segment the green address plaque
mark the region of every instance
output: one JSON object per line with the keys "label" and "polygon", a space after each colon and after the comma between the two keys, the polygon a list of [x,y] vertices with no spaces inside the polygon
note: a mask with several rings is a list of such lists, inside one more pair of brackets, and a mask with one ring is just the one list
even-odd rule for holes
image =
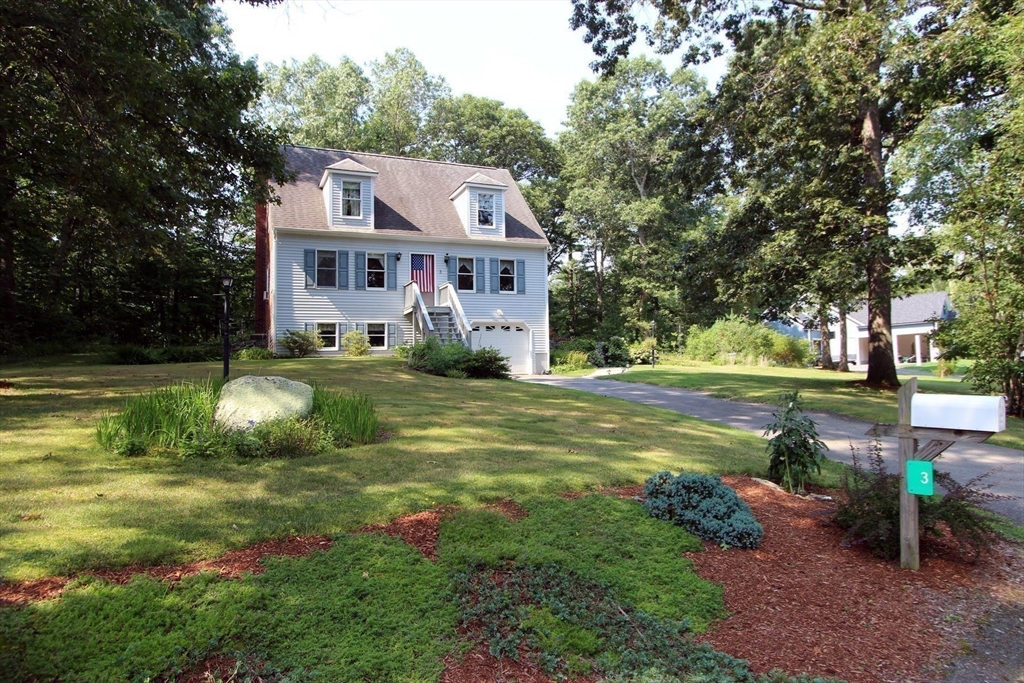
{"label": "green address plaque", "polygon": [[908,493],[920,496],[930,496],[934,495],[934,473],[932,461],[918,460],[908,460],[906,463],[906,480]]}

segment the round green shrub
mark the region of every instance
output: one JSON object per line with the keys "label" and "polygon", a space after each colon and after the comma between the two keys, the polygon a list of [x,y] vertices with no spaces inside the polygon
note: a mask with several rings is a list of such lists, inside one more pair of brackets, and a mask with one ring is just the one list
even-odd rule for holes
{"label": "round green shrub", "polygon": [[316,331],[303,331],[287,330],[279,342],[293,357],[303,358],[316,354],[323,346],[323,342],[319,335]]}
{"label": "round green shrub", "polygon": [[358,330],[352,330],[342,336],[341,345],[347,356],[365,356],[370,355],[370,343],[366,334]]}

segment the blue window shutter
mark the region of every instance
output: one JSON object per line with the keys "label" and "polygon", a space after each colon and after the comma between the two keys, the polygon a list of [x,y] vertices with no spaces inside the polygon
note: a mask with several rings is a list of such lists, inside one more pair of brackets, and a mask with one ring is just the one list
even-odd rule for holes
{"label": "blue window shutter", "polygon": [[307,249],[304,253],[305,288],[316,288],[316,251]]}
{"label": "blue window shutter", "polygon": [[394,349],[397,345],[397,327],[396,323],[390,322],[387,325],[387,338],[388,348]]}
{"label": "blue window shutter", "polygon": [[347,290],[349,287],[349,260],[348,256],[349,252],[346,250],[339,250],[337,253],[337,282],[338,288]]}
{"label": "blue window shutter", "polygon": [[386,290],[393,291],[397,290],[397,255],[393,252],[386,253]]}
{"label": "blue window shutter", "polygon": [[475,259],[475,265],[474,274],[477,293],[486,293],[485,268],[485,260],[482,256]]}
{"label": "blue window shutter", "polygon": [[338,332],[339,338],[345,334],[348,330],[348,324],[344,322],[338,322]]}
{"label": "blue window shutter", "polygon": [[366,252],[360,251],[355,251],[355,290],[366,290]]}
{"label": "blue window shutter", "polygon": [[304,331],[306,332],[310,331],[311,327],[311,324],[307,322],[302,324],[305,326],[304,327]]}
{"label": "blue window shutter", "polygon": [[516,294],[526,294],[525,273],[525,260],[521,259],[516,259]]}
{"label": "blue window shutter", "polygon": [[490,258],[490,267],[491,293],[500,293],[499,272],[499,259],[495,258]]}
{"label": "blue window shutter", "polygon": [[356,330],[361,333],[365,335],[365,324],[363,323],[356,323]]}
{"label": "blue window shutter", "polygon": [[458,256],[449,253],[449,260],[447,264],[447,276],[448,282],[452,283],[453,286],[457,286],[457,272]]}

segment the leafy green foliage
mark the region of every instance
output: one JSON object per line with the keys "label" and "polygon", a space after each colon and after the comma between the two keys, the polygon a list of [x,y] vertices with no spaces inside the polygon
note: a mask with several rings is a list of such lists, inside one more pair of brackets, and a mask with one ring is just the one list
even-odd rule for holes
{"label": "leafy green foliage", "polygon": [[629,364],[630,360],[629,351],[623,338],[617,336],[613,336],[606,342],[597,342],[593,350],[589,355],[588,359],[590,363],[597,367],[623,367]]}
{"label": "leafy green foliage", "polygon": [[629,346],[629,353],[631,364],[638,365],[651,364],[652,355],[656,361],[658,357],[657,346],[657,340],[652,337],[648,337]]}
{"label": "leafy green foliage", "polygon": [[709,328],[694,327],[687,336],[684,353],[687,359],[719,363],[763,364],[769,362],[780,365],[802,366],[805,362],[810,349],[804,340],[781,334],[766,325],[737,316],[730,316],[717,321]]}
{"label": "leafy green foliage", "polygon": [[947,377],[956,373],[958,369],[957,363],[955,361],[945,358],[940,358],[937,362],[933,372],[936,375],[941,378]]}
{"label": "leafy green foliage", "polygon": [[579,350],[564,350],[560,349],[552,354],[553,361],[553,365],[569,370],[583,370],[590,366],[589,357],[587,352]]}
{"label": "leafy green foliage", "polygon": [[[0,324],[6,344],[93,338],[153,345],[198,342],[217,335],[220,302],[213,298],[220,273],[246,270],[247,258],[238,247],[245,233],[237,229],[254,203],[266,201],[272,182],[286,179],[279,134],[248,112],[262,88],[255,61],[242,61],[234,51],[216,3],[173,0],[111,4],[100,0],[13,0],[5,3],[0,42],[3,57],[0,162]],[[236,272],[237,292],[246,292],[244,274]]]}
{"label": "leafy green foliage", "polygon": [[316,354],[324,346],[323,341],[316,331],[305,331],[287,330],[284,335],[280,338],[279,343],[294,357],[302,358]]}
{"label": "leafy green foliage", "polygon": [[360,394],[349,394],[331,390],[314,383],[313,414],[322,421],[332,434],[334,443],[338,445],[346,445],[353,442],[363,444],[371,443],[377,439],[378,415],[374,402],[367,396]]}
{"label": "leafy green foliage", "polygon": [[431,337],[410,347],[408,357],[408,366],[421,372],[458,379],[508,379],[510,374],[509,359],[493,348],[486,347],[472,351],[462,342],[441,343],[436,337]]}
{"label": "leafy green foliage", "polygon": [[366,356],[370,354],[370,344],[369,339],[366,334],[358,330],[351,330],[342,336],[341,345],[347,356]]}
{"label": "leafy green foliage", "polygon": [[399,345],[394,348],[394,355],[398,358],[402,359],[407,360],[409,356],[409,352],[411,347],[407,345]]}
{"label": "leafy green foliage", "polygon": [[271,349],[264,347],[247,347],[238,351],[235,357],[239,360],[250,361],[258,361],[271,360],[275,358],[275,354]]}
{"label": "leafy green foliage", "polygon": [[129,344],[115,346],[107,356],[106,361],[111,364],[122,365],[139,365],[158,364],[165,361],[158,349],[152,349],[137,345]]}
{"label": "leafy green foliage", "polygon": [[97,427],[97,439],[104,448],[112,451],[120,442],[132,442],[144,444],[146,449],[156,447],[175,449],[185,442],[204,438],[212,428],[212,419],[220,389],[220,384],[207,379],[204,383],[186,381],[152,389],[147,393],[127,399],[121,412],[101,418]]}
{"label": "leafy green foliage", "polygon": [[766,425],[764,436],[772,435],[765,450],[769,453],[769,478],[782,486],[791,493],[802,491],[812,472],[820,474],[824,451],[829,449],[818,437],[815,422],[802,414],[802,405],[798,390],[780,395],[780,408],[773,413],[775,421]]}
{"label": "leafy green foliage", "polygon": [[[868,461],[869,471],[865,471],[857,450],[853,448],[853,466],[844,477],[843,485],[846,501],[841,501],[832,521],[846,531],[843,541],[866,545],[876,556],[894,561],[900,557],[900,475],[887,470],[882,457],[880,442],[876,441],[869,448]],[[943,534],[940,524],[944,523],[962,550],[976,555],[989,547],[994,539],[995,529],[991,515],[980,506],[985,503],[1006,498],[987,491],[980,484],[991,472],[963,484],[958,483],[947,473],[935,470],[935,480],[947,493],[943,496],[919,497],[919,529],[923,537],[939,537]]]}
{"label": "leafy green foliage", "polygon": [[668,472],[660,472],[649,478],[644,487],[645,502],[644,507],[652,517],[673,522],[706,540],[741,548],[759,548],[763,535],[763,529],[754,517],[748,505],[717,476],[683,473],[674,477]]}

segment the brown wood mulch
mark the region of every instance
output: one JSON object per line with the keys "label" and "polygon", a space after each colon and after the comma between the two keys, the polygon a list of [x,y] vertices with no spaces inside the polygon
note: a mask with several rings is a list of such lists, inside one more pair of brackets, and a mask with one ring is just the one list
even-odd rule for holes
{"label": "brown wood mulch", "polygon": [[792,674],[832,675],[856,683],[881,683],[931,680],[940,655],[950,652],[949,631],[942,625],[958,600],[963,600],[983,574],[999,570],[999,554],[988,555],[973,565],[957,557],[952,547],[935,544],[922,546],[922,566],[919,572],[904,571],[869,554],[864,548],[842,547],[842,531],[828,524],[832,503],[796,496],[744,477],[722,477],[747,502],[766,531],[759,550],[723,549],[706,542],[705,552],[688,554],[700,577],[723,584],[726,607],[730,615],[700,639],[729,654],[749,660],[754,671],[762,673],[778,667]]}

